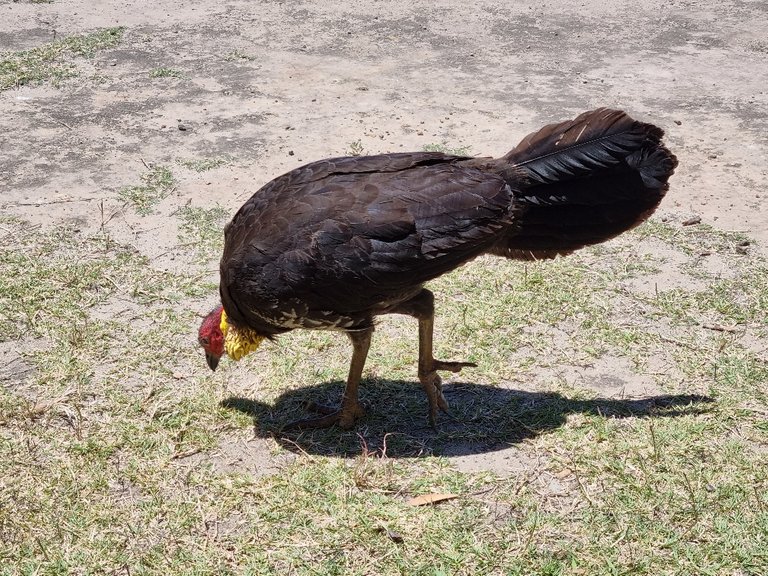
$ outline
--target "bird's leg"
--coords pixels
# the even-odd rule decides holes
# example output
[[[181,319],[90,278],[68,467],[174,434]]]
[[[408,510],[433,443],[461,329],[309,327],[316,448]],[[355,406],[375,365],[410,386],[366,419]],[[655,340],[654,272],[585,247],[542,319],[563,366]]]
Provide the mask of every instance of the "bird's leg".
[[[418,376],[429,402],[429,420],[432,427],[436,427],[436,418],[438,408],[448,414],[448,405],[442,391],[442,383],[437,371],[442,370],[458,373],[463,367],[475,367],[476,363],[466,362],[453,362],[436,360],[433,355],[434,301],[433,293],[424,288],[418,295],[398,306],[393,312],[407,314],[417,318],[419,325],[419,347]]]
[[[365,330],[347,333],[353,345],[353,351],[347,380],[340,408],[335,409],[314,405],[309,407],[315,411],[323,413],[320,417],[300,420],[286,425],[282,430],[321,428],[337,425],[343,429],[349,429],[353,427],[356,420],[364,415],[364,409],[358,399],[358,389],[371,341],[373,331],[372,327]]]
[[[434,315],[430,313],[429,317],[418,317],[419,327],[419,353],[418,374],[420,382],[428,398],[429,404],[429,419],[431,426],[436,428],[437,408],[448,414],[448,405],[442,391],[442,382],[440,377],[437,373],[438,369],[456,373],[465,367],[476,367],[475,363],[436,360],[433,356],[433,337]]]

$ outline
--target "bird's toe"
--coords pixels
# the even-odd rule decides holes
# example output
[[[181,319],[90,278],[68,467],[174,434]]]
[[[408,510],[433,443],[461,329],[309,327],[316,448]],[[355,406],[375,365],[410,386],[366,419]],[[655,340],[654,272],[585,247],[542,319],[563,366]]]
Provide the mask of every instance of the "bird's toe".
[[[428,415],[431,427],[436,428],[437,416],[438,409],[449,414],[449,407],[442,390],[442,382],[440,376],[434,371],[420,376],[420,381],[428,400],[429,404]]]
[[[477,367],[477,364],[472,362],[443,361],[437,360],[433,360],[432,366],[434,370],[438,370],[449,371],[455,373],[461,372],[462,368],[469,367]]]
[[[353,428],[357,420],[365,415],[365,411],[363,407],[360,403],[348,403],[342,406],[340,409],[314,403],[308,403],[305,405],[308,410],[321,414],[320,416],[316,417],[301,419],[287,424],[282,427],[282,431],[327,428],[335,425],[346,430]]]

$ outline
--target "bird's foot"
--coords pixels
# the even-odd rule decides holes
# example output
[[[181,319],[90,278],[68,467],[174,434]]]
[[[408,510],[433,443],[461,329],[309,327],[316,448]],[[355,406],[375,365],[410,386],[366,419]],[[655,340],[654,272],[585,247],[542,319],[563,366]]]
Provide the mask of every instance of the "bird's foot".
[[[469,362],[443,361],[432,359],[432,366],[430,371],[434,372],[438,370],[449,371],[455,373],[460,372],[462,368],[469,367],[477,367],[477,363]]]
[[[325,428],[336,425],[345,430],[351,429],[359,418],[363,417],[365,413],[363,406],[359,402],[353,403],[343,404],[341,408],[332,407],[313,403],[307,404],[307,409],[322,415],[320,416],[298,420],[287,424],[282,427],[282,431],[288,431],[300,429],[310,429]]]
[[[436,370],[443,370],[458,373],[463,367],[476,367],[477,365],[471,362],[449,362],[432,359],[428,370],[422,371],[419,375],[419,379],[429,401],[429,419],[431,427],[436,429],[436,422],[438,409],[442,411],[450,416],[449,407],[442,390],[442,381]]]
[[[446,413],[449,413],[448,405],[442,391],[442,383],[439,375],[434,371],[424,375],[420,375],[419,379],[428,399],[429,407],[428,417],[432,428],[436,428],[437,411],[439,409]]]

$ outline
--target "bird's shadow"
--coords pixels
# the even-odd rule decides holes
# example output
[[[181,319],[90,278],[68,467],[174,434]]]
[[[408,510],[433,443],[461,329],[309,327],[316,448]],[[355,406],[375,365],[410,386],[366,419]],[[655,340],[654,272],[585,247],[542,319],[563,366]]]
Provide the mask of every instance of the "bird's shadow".
[[[613,418],[639,417],[643,418],[674,417],[705,412],[712,398],[693,394],[651,396],[639,399],[596,398],[585,400],[571,399],[558,393],[533,392],[460,382],[445,384],[444,392],[451,409],[451,415],[440,414],[436,431],[428,424],[426,398],[419,385],[410,381],[369,379],[364,381],[360,391],[360,397],[368,412],[352,430],[346,431],[336,427],[314,430],[281,431],[281,427],[291,421],[311,416],[305,409],[307,403],[334,405],[340,401],[344,382],[332,382],[286,391],[271,405],[247,398],[229,397],[221,402],[222,407],[239,411],[253,417],[255,434],[261,437],[272,437],[286,449],[296,452],[334,456],[352,456],[367,452],[385,453],[390,457],[411,457],[425,455],[458,456],[496,451],[562,426],[570,414],[596,414]]]

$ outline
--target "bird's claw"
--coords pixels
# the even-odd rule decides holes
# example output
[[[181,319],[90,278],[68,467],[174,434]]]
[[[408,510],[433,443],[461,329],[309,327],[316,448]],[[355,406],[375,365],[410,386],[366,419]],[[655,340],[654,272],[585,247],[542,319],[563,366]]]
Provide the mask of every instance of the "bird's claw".
[[[339,408],[335,408],[311,402],[305,405],[308,410],[321,414],[321,416],[298,420],[287,424],[282,427],[280,431],[288,431],[310,429],[326,428],[336,425],[345,430],[351,429],[356,424],[354,423],[366,413],[362,405],[358,403],[350,403]]]
[[[460,372],[462,368],[469,367],[477,367],[477,364],[473,362],[441,361],[432,359],[432,371],[442,370],[451,372],[456,373]]]
[[[428,415],[430,424],[433,429],[437,429],[437,413],[438,409],[449,414],[449,409],[448,404],[442,392],[442,384],[440,376],[436,372],[432,372],[420,378],[421,383],[429,402],[429,410]]]
[[[432,359],[430,365],[430,369],[420,374],[419,378],[423,388],[428,398],[429,404],[429,413],[428,413],[430,424],[433,429],[437,429],[437,413],[438,409],[445,413],[452,418],[449,407],[442,390],[442,381],[436,370],[444,370],[456,373],[465,367],[476,367],[477,365],[471,362],[459,362],[443,361]]]
[[[310,401],[304,402],[304,408],[309,411],[324,415],[330,415],[340,411],[338,407],[329,406]]]

